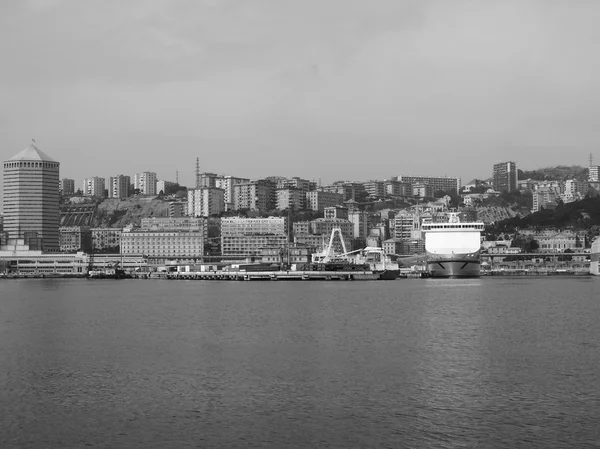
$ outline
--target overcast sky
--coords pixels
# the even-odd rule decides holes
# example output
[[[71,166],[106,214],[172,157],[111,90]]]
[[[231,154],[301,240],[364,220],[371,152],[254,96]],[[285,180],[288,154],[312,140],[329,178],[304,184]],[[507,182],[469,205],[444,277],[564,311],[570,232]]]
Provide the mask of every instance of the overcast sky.
[[[590,152],[600,164],[600,0],[488,1],[410,0],[220,0],[164,1],[8,0],[0,2],[0,155],[4,161],[28,145],[32,137],[40,148],[61,163],[61,177],[81,178],[156,171],[159,179],[174,180],[178,170],[180,184],[193,185],[196,156],[200,158],[201,170],[254,178],[272,175],[299,176],[328,183],[340,179],[365,180],[401,175],[461,176],[463,182],[491,176],[492,164],[513,159],[522,170],[558,164],[587,165]]]

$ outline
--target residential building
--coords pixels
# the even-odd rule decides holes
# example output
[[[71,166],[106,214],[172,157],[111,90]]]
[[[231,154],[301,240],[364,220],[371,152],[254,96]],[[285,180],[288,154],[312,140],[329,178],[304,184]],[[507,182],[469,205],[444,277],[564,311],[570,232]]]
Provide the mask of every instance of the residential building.
[[[386,182],[387,181],[371,180],[363,183],[365,190],[370,198],[379,199],[377,198],[382,198],[385,196],[386,188],[385,190]]]
[[[449,177],[414,176],[407,176],[399,175],[397,181],[408,183],[412,185],[417,184],[423,184],[431,186],[434,192],[437,191],[445,191],[443,192],[453,191],[459,193],[461,185],[461,178]]]
[[[359,240],[364,242],[366,240],[368,233],[368,213],[357,209],[354,209],[348,212],[348,219],[352,226],[352,237]]]
[[[344,198],[343,194],[331,192],[323,190],[315,190],[313,191],[306,192],[306,209],[317,211],[324,211],[325,207],[330,207],[338,205],[342,205]]]
[[[235,184],[233,188],[234,196],[233,206],[235,211],[236,210],[269,211],[275,207],[275,190],[274,185],[272,182],[265,180],[260,180],[251,182]]]
[[[399,196],[404,197],[409,196],[413,196],[412,185],[411,183],[391,180],[384,181],[384,194],[387,196],[397,197]]]
[[[109,177],[108,194],[108,198],[126,198],[131,196],[131,180],[130,176],[120,174],[114,177]]]
[[[413,191],[413,196],[421,198],[433,198],[434,196],[434,189],[432,185],[423,183],[416,183],[412,185]]]
[[[138,190],[140,195],[157,195],[156,186],[157,176],[155,172],[144,172],[140,173],[136,173],[134,176],[134,189]]]
[[[554,205],[558,197],[557,193],[549,189],[540,189],[533,192],[532,195],[533,203],[532,212],[538,212],[548,204],[553,203]]]
[[[341,206],[333,206],[329,207],[324,207],[324,218],[329,219],[341,219],[348,220],[348,216],[349,212],[347,207]]]
[[[588,180],[591,182],[600,182],[600,166],[596,165],[594,166],[590,166],[589,169]]]
[[[286,178],[278,178],[276,182],[276,189],[297,189],[305,192],[317,189],[316,182],[303,179],[298,177],[294,177],[290,179]]]
[[[114,252],[118,252],[120,248],[120,243],[122,232],[122,228],[91,228],[91,244],[94,251],[100,251],[113,250]]]
[[[509,162],[502,162],[493,165],[493,189],[500,192],[510,192],[518,189],[518,180],[516,163],[511,161]]]
[[[9,239],[24,239],[26,244],[30,245],[31,249],[38,249],[48,251],[59,251],[59,164],[32,144],[3,163],[3,198],[4,230],[7,234]]]
[[[195,188],[214,188],[219,186],[217,184],[223,177],[214,173],[204,172],[205,173],[200,173],[199,178],[199,185]]]
[[[224,194],[225,210],[234,210],[234,193],[233,189],[235,185],[240,184],[247,183],[251,181],[246,178],[242,178],[231,176],[223,176],[216,179],[215,182],[215,187],[224,189]]]
[[[303,264],[310,263],[312,259],[312,254],[316,252],[316,248],[314,247],[307,246],[294,243],[288,247],[287,244],[283,246],[267,247],[261,249],[261,263],[273,263],[278,264],[282,263],[297,264]]]
[[[587,195],[589,188],[589,182],[585,181],[579,181],[572,179],[565,181],[565,186],[564,193],[570,196],[575,197],[578,193],[582,196]]]
[[[171,193],[171,189],[172,191],[176,185],[176,183],[174,182],[162,180],[157,180],[156,183],[156,191],[159,195],[162,191],[162,194],[167,194]]]
[[[61,252],[69,252],[73,253],[78,251],[89,252],[91,248],[92,241],[90,228],[83,226],[72,226],[68,227],[59,227],[59,246]]]
[[[294,234],[294,243],[298,245],[302,245],[315,248],[319,250],[323,249],[328,243],[331,235],[324,235],[320,234],[316,235],[306,233],[304,234]]]
[[[277,196],[276,205],[276,210],[301,210],[305,208],[306,197],[305,196],[305,191],[294,188],[286,188],[282,189],[278,189],[276,192]]]
[[[105,178],[95,176],[91,178],[84,178],[82,184],[82,192],[84,196],[88,196],[100,198],[105,198]]]
[[[368,195],[365,189],[364,184],[359,182],[345,181],[337,181],[332,184],[333,185],[325,186],[318,189],[327,192],[336,193],[341,194],[343,198],[342,203],[349,200],[360,201],[364,201]]]
[[[67,178],[63,178],[60,183],[60,193],[65,196],[72,195],[75,193],[75,181],[72,179]]]
[[[224,196],[225,192],[223,189],[214,187],[203,187],[198,189],[193,189],[188,191],[188,214],[191,216],[199,216],[206,217],[220,214],[221,212],[225,211],[225,207]]]
[[[188,215],[188,201],[173,201],[169,203],[168,216],[171,217],[183,217]]]
[[[310,233],[314,235],[325,235],[328,239],[334,228],[340,228],[340,229],[348,248],[350,248],[350,244],[354,237],[354,224],[348,220],[338,219],[334,219],[318,218],[310,222]]]
[[[296,235],[310,234],[310,229],[311,229],[310,225],[310,221],[300,221],[293,223],[292,227],[293,229],[293,233],[296,237]]]
[[[287,235],[287,219],[283,217],[251,218],[237,217],[223,217],[221,220],[221,235],[262,235],[266,234],[283,235]]]

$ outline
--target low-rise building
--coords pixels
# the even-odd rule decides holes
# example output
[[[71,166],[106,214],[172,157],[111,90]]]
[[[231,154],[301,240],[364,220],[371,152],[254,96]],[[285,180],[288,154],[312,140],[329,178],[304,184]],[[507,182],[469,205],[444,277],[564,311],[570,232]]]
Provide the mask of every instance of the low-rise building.
[[[122,255],[146,255],[150,260],[171,259],[188,259],[192,258],[197,259],[202,258],[204,251],[204,233],[196,231],[161,231],[131,230],[125,229],[121,236],[120,249]]]
[[[286,235],[262,234],[256,235],[221,235],[221,251],[223,257],[230,257],[243,258],[247,257],[260,256],[262,248],[271,247],[285,247],[288,241]]]

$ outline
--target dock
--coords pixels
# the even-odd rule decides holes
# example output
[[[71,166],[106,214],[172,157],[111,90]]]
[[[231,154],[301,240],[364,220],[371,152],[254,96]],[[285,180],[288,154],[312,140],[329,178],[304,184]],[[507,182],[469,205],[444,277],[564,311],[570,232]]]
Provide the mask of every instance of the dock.
[[[343,281],[362,280],[381,280],[381,274],[369,271],[258,271],[254,272],[250,271],[213,271],[211,272],[177,272],[167,273],[166,278],[176,280],[207,280],[250,281],[276,281],[280,280],[291,281],[299,281],[322,280],[330,281],[335,280]]]

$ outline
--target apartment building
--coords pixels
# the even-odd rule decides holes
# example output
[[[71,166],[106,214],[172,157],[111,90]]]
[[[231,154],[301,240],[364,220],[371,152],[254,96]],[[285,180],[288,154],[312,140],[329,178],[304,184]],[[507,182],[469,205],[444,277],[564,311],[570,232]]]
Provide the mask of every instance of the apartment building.
[[[419,184],[430,185],[433,191],[454,191],[459,194],[461,183],[461,178],[449,177],[414,176],[405,176],[401,175],[397,177],[397,181],[408,183],[412,185]]]
[[[593,182],[600,182],[600,166],[596,165],[594,166],[590,166],[589,168],[588,181]]]
[[[275,206],[275,194],[276,196],[274,185],[272,182],[265,180],[259,180],[250,182],[237,184],[233,186],[234,197],[233,206],[235,210],[240,210],[265,211],[272,210]]]
[[[176,183],[174,182],[162,180],[157,180],[156,183],[156,191],[159,195],[162,191],[162,194],[169,194],[173,190],[176,185]]]
[[[140,173],[136,173],[134,176],[134,189],[138,190],[141,195],[157,195],[156,186],[157,176],[155,172],[144,172]]]
[[[541,210],[545,206],[549,204],[555,204],[556,201],[559,195],[555,191],[548,189],[539,189],[534,191],[532,195],[533,203],[532,208],[532,212],[537,212]]]
[[[75,181],[72,179],[67,178],[63,178],[60,183],[60,193],[65,196],[69,195],[73,195],[75,192]]]
[[[286,235],[287,233],[287,219],[283,217],[251,218],[237,217],[225,217],[221,219],[221,235],[259,235],[263,234]]]
[[[154,261],[169,259],[177,259],[181,258],[186,259],[197,259],[202,257],[204,249],[204,232],[167,230],[161,231],[137,230],[125,229],[121,235],[120,250],[121,254],[126,255],[142,255],[147,256],[149,260]]]
[[[313,191],[306,192],[306,209],[317,211],[324,211],[325,208],[343,204],[344,200],[344,196],[342,194],[323,190],[315,190]]]
[[[122,230],[121,228],[91,228],[91,245],[94,251],[119,250],[120,245]]]
[[[412,185],[412,192],[413,196],[420,198],[434,198],[434,189],[432,185],[423,183],[416,183]]]
[[[324,207],[324,218],[329,219],[341,219],[348,220],[349,212],[348,207],[339,206],[333,206],[329,207]]]
[[[386,191],[385,187],[386,183],[385,181],[374,180],[370,180],[363,183],[365,190],[370,198],[384,198]]]
[[[120,174],[114,177],[109,177],[108,192],[109,198],[126,198],[132,195],[131,188],[131,180],[130,176]]]
[[[234,210],[234,186],[238,184],[248,183],[250,180],[246,178],[242,178],[226,175],[228,176],[223,176],[215,180],[215,187],[220,188],[224,190],[224,196],[225,210]]]
[[[511,161],[509,162],[502,162],[493,165],[493,189],[500,192],[510,192],[518,188],[518,180],[516,163]]]
[[[203,187],[198,189],[188,190],[188,214],[191,216],[199,216],[206,217],[220,214],[221,212],[225,211],[225,201],[224,199],[225,193],[224,189],[213,187]]]
[[[304,191],[299,189],[291,188],[283,188],[276,191],[277,198],[276,203],[276,210],[301,210],[305,208],[306,199]]]
[[[89,252],[91,249],[92,240],[91,235],[91,231],[89,227],[81,226],[72,226],[68,227],[59,227],[59,248],[60,252],[67,252],[72,253],[80,251]]]
[[[207,232],[207,219],[203,217],[146,217],[141,219],[141,230],[146,231],[164,231],[169,230],[197,232]]]
[[[84,196],[89,196],[101,198],[105,197],[105,178],[99,177],[94,177],[90,178],[84,178],[82,184],[82,192]]]

